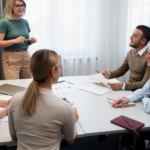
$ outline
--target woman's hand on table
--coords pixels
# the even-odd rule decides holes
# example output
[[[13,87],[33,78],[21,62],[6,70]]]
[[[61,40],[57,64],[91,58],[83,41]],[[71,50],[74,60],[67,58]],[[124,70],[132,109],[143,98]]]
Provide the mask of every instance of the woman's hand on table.
[[[75,117],[75,123],[78,121],[79,117],[78,113],[76,109],[76,108],[73,107],[73,109]]]

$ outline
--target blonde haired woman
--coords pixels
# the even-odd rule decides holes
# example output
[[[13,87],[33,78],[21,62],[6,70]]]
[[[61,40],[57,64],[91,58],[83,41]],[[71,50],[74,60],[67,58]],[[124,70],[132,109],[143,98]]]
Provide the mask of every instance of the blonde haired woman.
[[[52,89],[52,84],[56,83],[61,73],[61,65],[59,57],[54,51],[48,50],[40,50],[35,52],[31,58],[30,63],[30,70],[33,76],[34,80],[30,84],[26,92],[22,92],[15,94],[11,101],[9,109],[9,124],[10,134],[13,139],[18,139],[18,149],[21,150],[34,150],[32,149],[41,150],[45,149],[58,150],[62,139],[62,133],[69,144],[73,143],[76,137],[77,132],[76,134],[75,123],[79,119],[76,109],[74,109],[66,102],[60,99],[53,94]]]
[[[31,78],[31,74],[29,70],[29,66],[30,56],[27,50],[29,45],[36,43],[36,39],[33,37],[29,38],[30,27],[26,19],[20,18],[24,15],[26,7],[26,3],[22,0],[7,0],[6,6],[4,12],[4,18],[0,20],[0,47],[4,49],[3,56],[2,56],[4,75],[5,75],[5,79],[20,79]]]

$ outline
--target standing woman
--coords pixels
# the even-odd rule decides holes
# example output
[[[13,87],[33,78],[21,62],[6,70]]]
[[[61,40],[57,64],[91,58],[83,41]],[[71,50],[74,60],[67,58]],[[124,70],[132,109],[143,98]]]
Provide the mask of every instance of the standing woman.
[[[7,0],[6,6],[4,12],[4,18],[0,20],[0,47],[4,49],[3,55],[2,57],[3,67],[5,78],[6,79],[22,79],[31,78],[31,74],[29,70],[29,66],[30,56],[27,50],[29,45],[36,43],[36,39],[33,37],[29,38],[30,27],[26,19],[20,18],[25,14],[26,4],[23,0]]]
[[[20,92],[15,94],[12,99],[10,103],[8,114],[9,122],[9,129],[12,139],[18,139],[18,145],[17,150],[59,150],[60,146],[60,143],[62,139],[62,134],[69,144],[72,144],[75,140],[77,132],[76,134],[75,124],[79,118],[78,114],[75,108],[74,109],[65,101],[55,96],[52,91],[52,84],[56,83],[61,73],[61,65],[59,56],[54,51],[48,50],[39,50],[34,53],[31,58],[30,63],[30,70],[33,76],[33,80],[28,87],[27,92]]]

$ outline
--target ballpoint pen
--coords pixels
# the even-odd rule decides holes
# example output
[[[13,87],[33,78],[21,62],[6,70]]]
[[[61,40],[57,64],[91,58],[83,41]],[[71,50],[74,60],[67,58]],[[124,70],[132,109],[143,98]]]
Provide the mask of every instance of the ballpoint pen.
[[[116,101],[116,99],[106,98],[109,100]],[[120,103],[125,104],[127,104],[122,102],[117,102],[117,104],[122,104]]]
[[[96,72],[100,73],[97,69]]]
[[[66,81],[64,81],[70,84],[75,85],[73,83]]]
[[[71,106],[72,104],[73,106],[74,102],[70,102],[69,100],[65,99]]]
[[[125,116],[124,118],[123,116],[123,118],[132,128],[132,125]]]

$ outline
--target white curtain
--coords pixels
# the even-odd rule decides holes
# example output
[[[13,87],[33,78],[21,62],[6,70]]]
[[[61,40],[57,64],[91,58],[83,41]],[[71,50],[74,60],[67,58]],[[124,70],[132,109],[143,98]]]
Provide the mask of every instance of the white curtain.
[[[31,33],[30,36],[35,36],[38,40],[37,44],[32,45],[29,49],[31,56],[37,49],[50,49],[54,50],[61,55],[63,68],[63,72],[64,76],[82,75],[86,75],[96,73],[96,69],[100,71],[104,69],[113,70],[119,67],[123,63],[126,54],[129,49],[129,44],[130,36],[135,27],[139,24],[149,24],[149,12],[145,17],[145,6],[148,12],[149,0],[41,0],[26,0],[27,6],[25,17],[28,21],[31,29]],[[120,80],[125,81],[125,77]]]
[[[131,48],[129,46],[130,38],[129,38],[132,34],[134,30],[137,27],[135,26],[141,25],[145,25],[149,27],[150,27],[150,0],[129,0],[128,7],[128,18],[127,22],[126,39],[126,47],[125,56],[127,53]],[[126,81],[128,81],[128,75],[126,75],[126,78],[123,79]]]

